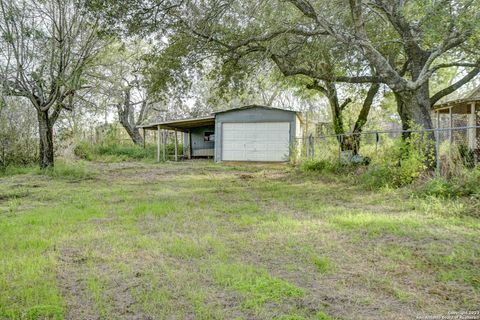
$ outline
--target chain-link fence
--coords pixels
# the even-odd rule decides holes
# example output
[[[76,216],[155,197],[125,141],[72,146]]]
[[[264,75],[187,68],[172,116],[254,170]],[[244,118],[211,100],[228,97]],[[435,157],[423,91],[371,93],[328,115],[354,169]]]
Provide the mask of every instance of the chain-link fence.
[[[427,130],[407,130],[373,131],[351,134],[316,136],[312,135],[299,139],[299,143],[302,147],[302,157],[315,160],[325,160],[333,162],[365,164],[378,162],[394,153],[401,155],[402,150],[405,151],[405,144],[410,143],[410,150],[417,148],[419,153],[429,154],[433,165],[439,171],[448,166],[459,165],[469,167],[475,167],[480,159],[480,126],[461,126],[463,127],[439,128]]]

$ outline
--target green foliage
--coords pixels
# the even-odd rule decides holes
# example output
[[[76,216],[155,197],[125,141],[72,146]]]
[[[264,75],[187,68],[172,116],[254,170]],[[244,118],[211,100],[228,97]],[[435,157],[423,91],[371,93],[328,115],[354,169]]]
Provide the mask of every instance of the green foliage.
[[[319,311],[316,315],[316,320],[332,320],[332,318],[327,314],[325,312]]]
[[[412,133],[409,137],[403,140],[398,140],[389,148],[385,151],[383,155],[378,157],[372,165],[361,175],[360,179],[362,183],[371,188],[390,187],[398,187],[410,184],[420,177],[425,170],[432,166],[434,158],[433,151],[434,153],[433,141],[426,137],[422,137],[419,133]]]
[[[38,157],[38,142],[36,136],[37,126],[33,115],[28,113],[23,104],[25,101],[19,99],[6,102],[0,97],[0,173],[7,171],[7,167],[28,166],[37,163]]]
[[[5,176],[12,176],[16,175],[32,173],[36,172],[36,170],[38,170],[37,166],[31,165],[22,166],[20,165],[9,165],[0,169],[0,177]]]
[[[318,272],[322,274],[326,274],[330,272],[334,269],[334,266],[331,260],[327,257],[312,255],[311,258],[312,263],[314,264]]]
[[[461,144],[458,147],[458,149],[459,155],[464,165],[469,168],[473,168],[475,165],[475,155],[473,151],[467,145]]]
[[[253,267],[239,264],[221,264],[215,267],[214,275],[215,279],[221,284],[225,286],[230,287],[242,293],[245,297],[243,304],[244,308],[249,309],[259,307],[268,302],[277,301],[290,297],[302,297],[304,293],[302,289],[298,288],[287,282],[281,279],[273,277],[264,271]]]
[[[89,179],[94,176],[93,172],[87,169],[84,163],[80,162],[70,163],[60,161],[56,161],[54,168],[48,168],[43,170],[39,169],[37,171],[38,174],[44,174],[53,178],[59,179],[72,180],[78,180]]]
[[[70,163],[62,161],[56,161],[54,167],[43,169],[38,168],[36,165],[22,166],[18,166],[10,165],[0,172],[0,177],[5,176],[10,176],[26,174],[44,175],[50,177],[54,179],[71,180],[77,180],[90,179],[95,175],[88,169],[83,162]]]
[[[37,305],[37,306],[30,308],[27,313],[26,318],[28,320],[46,319],[59,320],[64,319],[63,312],[62,308],[58,307],[59,306],[41,305]]]
[[[303,172],[307,172],[330,173],[345,173],[351,170],[355,166],[345,165],[337,161],[319,160],[306,160],[300,163],[300,170]]]
[[[74,154],[81,159],[89,161],[102,161],[119,162],[131,160],[154,160],[156,156],[156,145],[147,145],[146,148],[131,144],[125,144],[111,143],[95,145],[87,142],[78,142],[74,149]],[[166,152],[169,158],[173,155],[175,146],[172,143],[166,145]],[[184,147],[180,144],[177,149],[181,151]]]
[[[470,196],[471,197],[480,198],[480,169],[477,168],[472,170],[465,169],[462,173],[449,179],[446,179],[442,177],[435,177],[420,185],[417,189],[419,194],[428,195],[447,198],[452,197]]]

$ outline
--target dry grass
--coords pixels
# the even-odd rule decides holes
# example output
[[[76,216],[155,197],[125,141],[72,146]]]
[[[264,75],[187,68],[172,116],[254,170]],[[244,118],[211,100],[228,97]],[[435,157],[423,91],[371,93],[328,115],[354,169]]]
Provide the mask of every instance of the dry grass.
[[[87,169],[96,173],[88,178],[71,180],[32,174],[5,177],[0,180],[0,290],[0,318],[15,319],[411,319],[418,315],[446,314],[450,311],[475,310],[480,304],[480,224],[478,219],[461,213],[473,209],[462,204],[462,200],[412,199],[403,191],[366,191],[340,180],[300,174],[290,167],[283,165],[214,164],[208,160],[182,163],[150,164],[142,163],[90,164]]]

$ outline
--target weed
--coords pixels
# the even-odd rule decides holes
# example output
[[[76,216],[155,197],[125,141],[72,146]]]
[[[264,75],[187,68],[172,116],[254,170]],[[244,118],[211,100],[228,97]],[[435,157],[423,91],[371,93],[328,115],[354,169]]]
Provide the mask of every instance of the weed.
[[[278,302],[286,298],[293,297],[300,297],[304,294],[303,290],[281,279],[270,276],[266,271],[251,266],[240,264],[220,264],[214,267],[214,276],[217,282],[224,286],[232,288],[236,290],[244,295],[243,307],[247,309],[260,307],[267,302]]]
[[[324,257],[313,255],[312,254],[311,259],[311,260],[318,272],[322,274],[326,274],[332,271],[334,267],[332,262],[331,261],[328,257]]]

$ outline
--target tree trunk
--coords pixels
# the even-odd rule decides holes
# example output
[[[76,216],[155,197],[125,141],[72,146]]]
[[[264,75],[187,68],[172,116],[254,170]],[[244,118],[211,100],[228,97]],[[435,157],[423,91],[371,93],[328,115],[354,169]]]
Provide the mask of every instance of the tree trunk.
[[[143,138],[140,131],[136,125],[134,117],[134,111],[130,99],[130,92],[131,88],[129,87],[124,90],[124,94],[123,107],[121,104],[117,104],[117,109],[118,113],[119,121],[126,131],[132,140],[135,145],[143,145]]]
[[[431,106],[428,87],[428,83],[415,91],[404,91],[399,93],[395,93],[397,104],[398,112],[401,118],[403,130],[413,130],[434,129],[431,114]],[[428,131],[426,134],[422,135],[423,139],[428,139],[424,142],[430,141],[424,146],[425,148],[424,153],[426,158],[425,165],[432,170],[435,168],[435,160],[437,156],[435,146],[436,137],[433,131]],[[405,139],[411,136],[410,131],[402,134],[403,138]]]
[[[415,91],[410,91],[396,92],[395,96],[397,103],[397,109],[401,119],[403,130],[407,130],[412,129],[412,125],[416,125],[421,127],[421,129],[432,129],[433,125],[431,117],[431,106],[428,88],[428,83]]]
[[[49,116],[48,111],[37,111],[38,124],[39,134],[39,165],[41,169],[49,168],[54,166],[54,157],[53,134],[53,124],[50,120]]]
[[[123,121],[121,120],[120,122],[136,146],[137,145],[143,145],[143,138],[140,132],[139,128],[127,121]]]

